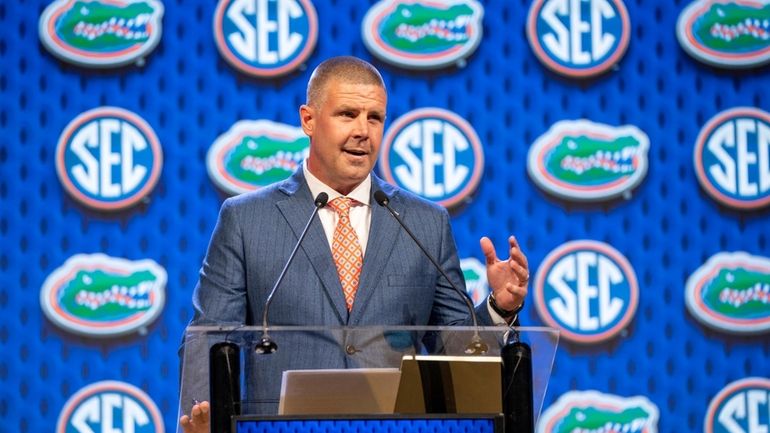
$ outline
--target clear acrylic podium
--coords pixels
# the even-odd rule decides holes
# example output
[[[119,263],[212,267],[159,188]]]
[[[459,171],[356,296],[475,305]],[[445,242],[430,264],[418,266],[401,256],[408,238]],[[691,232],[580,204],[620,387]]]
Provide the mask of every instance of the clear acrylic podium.
[[[261,327],[188,326],[181,354],[182,362],[180,385],[180,414],[189,412],[195,402],[210,401],[212,406],[212,433],[226,433],[236,427],[231,415],[264,417],[277,420],[283,373],[288,370],[397,369],[405,357],[441,360],[487,357],[500,359],[502,384],[491,392],[499,394],[506,433],[532,431],[541,410],[559,338],[558,331],[552,328],[530,327],[416,327],[412,326],[378,327],[270,327],[267,336]],[[453,404],[426,392],[424,405],[426,413],[455,412]],[[470,371],[450,380],[472,386],[477,382],[472,366]],[[467,355],[469,344],[474,340],[487,350],[484,354]],[[266,338],[276,347],[273,353],[258,353]],[[339,407],[339,416],[347,413],[345,407]],[[439,382],[448,375],[437,372]],[[293,415],[284,415],[288,420]]]

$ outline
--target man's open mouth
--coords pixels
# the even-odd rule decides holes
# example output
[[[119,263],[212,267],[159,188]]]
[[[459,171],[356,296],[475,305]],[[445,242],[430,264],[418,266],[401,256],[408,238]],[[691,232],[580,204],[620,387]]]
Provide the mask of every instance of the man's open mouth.
[[[350,154],[354,156],[363,156],[368,155],[368,152],[364,150],[352,149],[343,149],[344,152]]]

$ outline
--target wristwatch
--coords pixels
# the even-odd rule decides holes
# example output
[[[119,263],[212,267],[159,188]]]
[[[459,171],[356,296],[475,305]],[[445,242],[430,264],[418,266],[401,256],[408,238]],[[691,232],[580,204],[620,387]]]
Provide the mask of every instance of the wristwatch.
[[[515,316],[521,311],[524,306],[524,299],[518,307],[513,310],[507,310],[503,309],[497,305],[494,295],[494,292],[490,292],[490,294],[488,297],[488,303],[491,308],[494,311],[503,318],[510,318]]]

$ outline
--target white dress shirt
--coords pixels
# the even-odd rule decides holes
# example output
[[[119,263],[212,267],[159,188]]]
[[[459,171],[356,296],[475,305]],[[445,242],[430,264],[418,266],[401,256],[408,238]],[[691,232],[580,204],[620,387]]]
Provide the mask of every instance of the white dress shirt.
[[[371,188],[371,173],[367,178],[346,196],[353,199],[358,203],[351,207],[349,215],[352,226],[358,238],[362,253],[362,258],[365,254],[371,223],[371,208],[370,204]],[[303,172],[312,196],[315,198],[320,192],[327,192],[330,201],[343,195],[322,182],[309,171],[306,160],[303,164]],[[319,210],[318,215],[324,229],[329,244],[330,250],[332,248],[333,236],[339,217],[336,211],[330,207],[327,206]]]

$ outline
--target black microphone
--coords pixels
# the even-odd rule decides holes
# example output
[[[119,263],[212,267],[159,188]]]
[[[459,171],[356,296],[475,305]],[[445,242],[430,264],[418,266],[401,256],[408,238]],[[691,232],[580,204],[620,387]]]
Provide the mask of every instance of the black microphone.
[[[276,290],[283,279],[289,266],[296,255],[303,240],[306,235],[313,220],[320,209],[326,206],[328,199],[328,194],[324,192],[320,192],[314,201],[314,209],[298,239],[295,246],[270,292],[264,306],[262,331],[263,335],[262,338],[255,348],[255,352],[259,354],[265,354],[274,353],[277,349],[277,344],[268,336],[268,318],[269,308]]]
[[[473,322],[474,331],[474,335],[465,350],[465,354],[481,355],[487,353],[488,349],[488,345],[483,342],[479,334],[479,328],[477,318],[474,307],[469,297],[456,286],[441,267],[412,232],[405,224],[398,214],[389,204],[389,197],[381,190],[377,190],[374,194],[375,201],[380,205],[386,208],[402,227],[430,261],[433,265],[446,280],[454,291],[464,300],[468,309]]]

